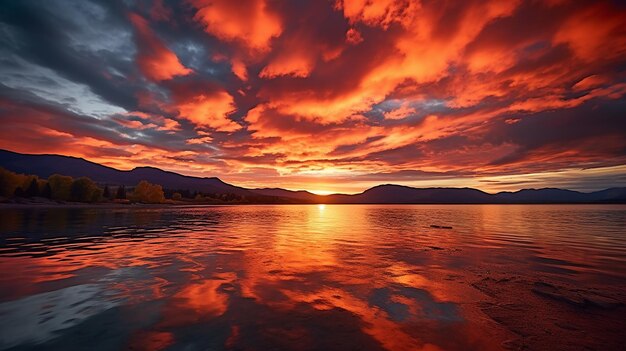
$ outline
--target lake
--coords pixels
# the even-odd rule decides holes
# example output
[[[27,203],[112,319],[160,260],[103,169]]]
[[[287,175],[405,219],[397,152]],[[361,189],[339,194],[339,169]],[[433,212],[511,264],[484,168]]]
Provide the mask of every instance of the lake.
[[[626,205],[253,205],[247,206],[183,207],[0,209],[0,349],[101,350],[129,349],[142,350],[495,350],[503,349],[576,350],[582,349],[615,350],[623,348],[626,312]]]

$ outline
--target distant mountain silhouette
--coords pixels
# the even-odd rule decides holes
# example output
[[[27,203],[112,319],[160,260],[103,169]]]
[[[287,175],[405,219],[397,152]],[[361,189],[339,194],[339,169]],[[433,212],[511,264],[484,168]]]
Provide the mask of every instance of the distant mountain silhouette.
[[[198,191],[216,193],[231,193],[239,195],[255,195],[247,189],[228,184],[215,177],[208,178],[192,177],[151,167],[138,167],[128,171],[122,171],[79,158],[59,155],[37,155],[21,154],[0,149],[0,166],[16,173],[33,174],[46,179],[54,173],[76,177],[87,177],[99,183],[105,184],[134,186],[142,180],[161,185],[165,188],[172,189],[188,189],[192,191]]]
[[[601,203],[603,202],[608,203],[626,203],[626,188],[611,188],[599,191],[594,192],[589,194],[592,200],[590,201]]]
[[[373,204],[378,203],[413,204],[513,204],[569,203],[626,203],[626,188],[613,188],[590,193],[585,193],[574,191],[554,188],[532,189],[525,189],[514,192],[503,192],[491,194],[472,188],[417,188],[390,184],[386,185],[380,185],[369,189],[360,194],[348,195],[339,194],[326,196],[326,203],[354,203]]]
[[[541,189],[525,189],[514,192],[500,192],[494,196],[501,202],[531,203],[554,202],[574,203],[579,202],[586,202],[589,198],[589,194],[568,190],[553,188],[545,188]]]
[[[351,195],[336,194],[327,196],[329,203],[396,203],[400,204],[421,203],[486,203],[490,202],[492,195],[476,189],[466,188],[416,188],[398,185],[387,184],[373,187],[359,194]]]
[[[317,195],[304,190],[294,191],[278,188],[261,188],[257,189],[250,189],[255,193],[268,196],[282,197],[289,198],[311,202],[319,202],[326,198],[326,196]]]
[[[32,174],[45,178],[55,173],[77,177],[84,176],[102,184],[133,186],[143,179],[170,189],[184,189],[209,193],[235,194],[252,198],[258,197],[260,202],[351,204],[460,204],[551,203],[626,203],[626,188],[614,188],[588,193],[553,188],[535,189],[525,189],[514,192],[503,192],[491,194],[473,188],[418,188],[389,184],[376,186],[358,194],[336,194],[323,196],[304,191],[294,191],[278,188],[247,189],[226,183],[215,177],[192,177],[151,167],[138,167],[128,171],[122,171],[85,160],[81,158],[57,155],[38,155],[22,154],[0,149],[0,166],[17,173]]]

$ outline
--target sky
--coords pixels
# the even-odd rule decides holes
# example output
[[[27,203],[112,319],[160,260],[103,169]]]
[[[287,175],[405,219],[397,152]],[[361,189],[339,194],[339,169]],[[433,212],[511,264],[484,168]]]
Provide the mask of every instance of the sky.
[[[123,170],[146,165],[195,176],[215,176],[239,186],[303,189],[322,194],[335,192],[354,193],[375,185],[391,183],[422,187],[434,186],[473,187],[492,192],[525,188],[558,187],[587,191],[626,185],[626,5],[617,1],[513,1],[323,0],[299,1],[249,0],[116,1],[73,0],[3,1],[0,16],[0,148],[18,152],[72,155]]]

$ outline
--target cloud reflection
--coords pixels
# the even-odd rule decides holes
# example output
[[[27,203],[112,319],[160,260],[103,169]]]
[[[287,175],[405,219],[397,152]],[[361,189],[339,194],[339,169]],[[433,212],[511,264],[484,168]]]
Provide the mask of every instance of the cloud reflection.
[[[11,210],[0,213],[0,219],[9,215],[14,221],[0,221],[5,236],[0,249],[0,269],[7,274],[0,277],[0,318],[12,327],[3,329],[1,339],[4,346],[48,346],[76,335],[96,335],[104,324],[108,326],[111,345],[122,347],[176,348],[338,350],[352,347],[365,350],[500,350],[503,328],[486,322],[490,319],[480,308],[488,297],[470,283],[482,279],[485,264],[490,269],[529,275],[524,279],[569,280],[583,284],[600,284],[599,271],[607,277],[618,274],[620,267],[608,266],[602,256],[558,251],[564,242],[585,241],[589,252],[604,252],[620,240],[620,211],[603,211],[606,220],[605,241],[589,244],[590,218],[597,220],[597,207],[568,209],[578,213],[563,223],[563,210],[556,206],[532,207],[450,206],[310,206],[253,206],[120,211],[57,209],[54,217],[38,211]],[[556,228],[550,236],[542,236],[535,226]],[[566,227],[572,223],[586,229],[574,235]],[[447,223],[455,229],[433,229],[431,223]],[[548,308],[539,301],[529,301],[533,308]],[[501,232],[505,223],[510,232]]]

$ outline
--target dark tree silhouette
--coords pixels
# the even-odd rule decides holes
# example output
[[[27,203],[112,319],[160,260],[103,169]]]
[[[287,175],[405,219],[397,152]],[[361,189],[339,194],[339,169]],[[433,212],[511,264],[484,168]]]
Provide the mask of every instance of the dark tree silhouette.
[[[39,196],[39,189],[37,180],[34,178],[33,178],[30,184],[25,193],[26,197],[34,197]]]
[[[106,199],[110,199],[111,196],[109,187],[107,186],[109,185],[105,185],[103,192],[103,197]]]
[[[53,174],[48,178],[48,182],[52,190],[52,198],[56,200],[69,201],[71,196],[71,187],[73,182],[73,178],[69,176],[65,176],[57,174]]]
[[[14,192],[14,196],[19,197],[25,197],[25,193],[21,187],[17,187]]]
[[[52,190],[50,185],[47,181],[46,184],[44,187],[44,188],[41,193],[41,196],[47,198],[52,198]]]
[[[126,191],[124,185],[122,185],[118,187],[116,195],[116,199],[126,199]]]
[[[71,200],[81,202],[95,202],[100,200],[102,196],[102,189],[98,188],[96,183],[90,179],[86,177],[76,178],[72,183],[71,188]]]

